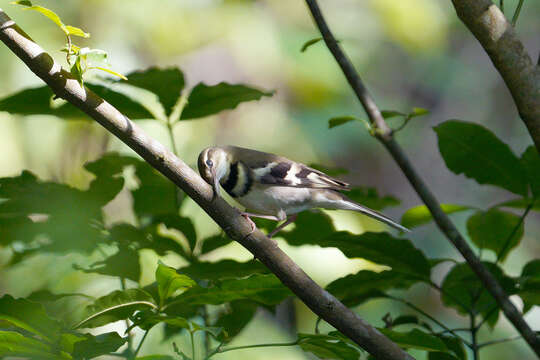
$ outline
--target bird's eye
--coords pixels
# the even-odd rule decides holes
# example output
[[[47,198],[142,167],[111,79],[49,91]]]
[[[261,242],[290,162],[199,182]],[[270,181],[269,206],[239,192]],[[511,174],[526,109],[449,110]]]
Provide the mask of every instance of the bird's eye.
[[[206,159],[206,164],[208,167],[212,167],[213,165],[213,161],[209,159],[207,161]]]

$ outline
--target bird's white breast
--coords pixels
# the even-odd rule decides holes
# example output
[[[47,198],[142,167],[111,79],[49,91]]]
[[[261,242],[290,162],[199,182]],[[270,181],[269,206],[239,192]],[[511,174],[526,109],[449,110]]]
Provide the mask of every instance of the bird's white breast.
[[[275,215],[282,210],[287,214],[294,214],[305,210],[311,208],[310,203],[311,195],[310,193],[311,189],[305,188],[300,188],[281,186],[271,186],[256,184],[245,196],[234,199],[249,210],[255,211],[261,214]]]

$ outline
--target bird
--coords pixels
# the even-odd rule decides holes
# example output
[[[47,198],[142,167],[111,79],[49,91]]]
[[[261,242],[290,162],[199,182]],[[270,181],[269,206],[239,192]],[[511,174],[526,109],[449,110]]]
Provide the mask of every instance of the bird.
[[[228,145],[207,147],[201,152],[198,158],[198,166],[199,172],[203,179],[213,187],[214,198],[220,197],[220,186],[224,189],[230,196],[246,209],[242,214],[250,222],[253,231],[256,227],[250,217],[255,217],[284,222],[267,235],[271,238],[288,225],[296,220],[297,214],[303,211],[316,208],[349,210],[358,212],[373,218],[403,232],[409,232],[410,230],[378,212],[355,202],[340,192],[350,190],[350,184],[334,178],[320,171],[278,155],[240,147]]]

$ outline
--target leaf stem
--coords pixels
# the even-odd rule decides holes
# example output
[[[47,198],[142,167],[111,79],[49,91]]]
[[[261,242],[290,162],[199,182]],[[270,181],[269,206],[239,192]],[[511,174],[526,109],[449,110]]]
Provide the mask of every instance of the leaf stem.
[[[146,331],[145,332],[139,344],[133,355],[133,359],[135,359],[137,356],[148,334],[150,330],[150,329]]]
[[[130,330],[130,324],[128,319],[125,320],[126,331],[128,336],[127,345],[128,346],[127,350],[129,354],[131,354],[133,350],[133,341],[132,334]],[[124,291],[126,290],[126,282],[125,278],[121,277],[120,278],[121,289]]]
[[[280,343],[260,344],[231,347],[223,349],[221,349],[216,353],[222,353],[235,350],[246,349],[251,348],[270,347],[274,347],[293,346],[298,345],[299,341],[295,340],[294,342]]]
[[[522,6],[524,2],[524,0],[519,0],[519,2],[517,6],[511,21],[512,26],[515,27],[521,11]]]
[[[526,217],[532,208],[534,203],[534,200],[527,205],[527,207],[514,228],[506,240],[504,245],[501,249],[497,254],[497,258],[496,263],[497,264],[501,261],[502,257],[510,244],[512,239],[515,235],[524,221]]]
[[[196,360],[195,344],[194,339],[194,335],[193,331],[189,331],[191,343],[192,355],[192,360]]]
[[[474,312],[470,312],[470,320],[471,342],[471,347],[470,347],[473,353],[473,360],[479,360],[479,348],[477,340],[477,336],[478,328],[476,325],[476,315]]]
[[[518,340],[524,338],[520,335],[518,335],[513,337],[495,340],[486,342],[479,344],[478,343],[478,348],[482,348],[483,347],[501,343]]]
[[[397,297],[392,296],[388,296],[388,298],[402,303],[407,306],[421,314],[432,321],[447,332],[452,334],[454,336],[459,339],[465,344],[471,348],[471,344],[462,337],[456,333],[453,329],[451,329],[435,318],[420,308],[404,299]]]

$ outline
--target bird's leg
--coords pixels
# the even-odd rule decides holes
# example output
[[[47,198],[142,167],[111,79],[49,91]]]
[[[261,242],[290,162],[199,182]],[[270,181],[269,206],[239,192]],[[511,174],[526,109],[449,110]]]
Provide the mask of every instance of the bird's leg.
[[[271,232],[267,235],[270,239],[271,238],[280,231],[288,225],[295,221],[297,218],[297,214],[295,214],[290,216],[282,223],[282,224],[277,227]]]
[[[251,230],[249,234],[245,236],[248,236],[255,231],[256,226],[251,217],[255,217],[276,221],[281,221],[278,217],[270,215],[263,215],[245,212],[241,212],[241,216],[243,216],[249,222],[251,226]]]

